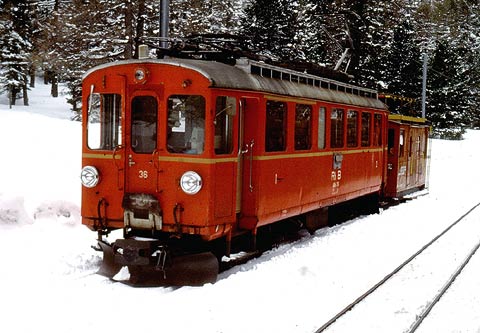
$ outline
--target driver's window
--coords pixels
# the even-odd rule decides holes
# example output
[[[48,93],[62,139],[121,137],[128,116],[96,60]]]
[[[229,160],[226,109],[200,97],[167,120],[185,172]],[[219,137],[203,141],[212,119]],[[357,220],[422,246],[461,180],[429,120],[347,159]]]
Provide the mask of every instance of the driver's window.
[[[173,95],[168,98],[167,105],[168,105],[167,122],[167,150],[171,153],[194,154],[202,154],[204,150],[205,138],[205,97],[197,95]]]

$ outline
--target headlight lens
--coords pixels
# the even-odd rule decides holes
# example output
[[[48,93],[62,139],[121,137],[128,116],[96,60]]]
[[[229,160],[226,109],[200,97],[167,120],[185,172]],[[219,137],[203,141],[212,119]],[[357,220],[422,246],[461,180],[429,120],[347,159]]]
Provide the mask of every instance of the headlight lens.
[[[202,180],[201,176],[197,173],[193,171],[186,171],[182,176],[180,180],[180,185],[183,191],[188,194],[193,195],[197,193],[201,190],[202,186]]]
[[[98,171],[95,167],[91,166],[84,166],[81,172],[81,181],[83,185],[84,186],[88,188],[92,188],[96,186],[99,182],[99,175]]]

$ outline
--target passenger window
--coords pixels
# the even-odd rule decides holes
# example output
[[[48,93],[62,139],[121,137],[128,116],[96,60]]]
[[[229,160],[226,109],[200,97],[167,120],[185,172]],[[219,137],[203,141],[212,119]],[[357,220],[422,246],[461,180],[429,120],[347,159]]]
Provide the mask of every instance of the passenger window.
[[[131,147],[135,153],[151,153],[156,149],[157,145],[157,100],[152,96],[137,96],[132,100],[131,113]]]
[[[312,106],[310,105],[297,104],[296,107],[295,130],[295,150],[306,150],[311,148],[311,124],[312,110]]]
[[[374,146],[381,146],[382,144],[382,115],[378,114],[375,114],[374,119]]]
[[[362,120],[361,139],[361,143],[362,147],[366,147],[370,146],[370,138],[371,118],[371,114],[369,113],[362,113]]]
[[[214,146],[216,154],[228,154],[232,153],[233,149],[233,118],[236,114],[237,106],[235,97],[222,96],[218,96],[216,100],[215,116],[214,123],[215,127]]]
[[[87,134],[87,144],[90,149],[101,150],[114,150],[117,146],[121,145],[122,128],[121,127],[121,96],[118,94],[98,94],[94,93],[89,96]]]
[[[205,127],[205,97],[197,95],[173,95],[168,98],[167,105],[167,150],[172,153],[193,154],[202,154],[204,149]]]
[[[357,147],[358,145],[358,112],[356,111],[349,110],[347,113],[347,147]]]
[[[318,128],[318,148],[320,149],[324,149],[325,147],[325,120],[326,108],[324,107],[320,107],[319,109]]]
[[[286,138],[287,132],[286,128],[287,122],[287,105],[285,102],[273,101],[268,100],[266,104],[266,127],[265,148],[267,152],[284,151],[286,148]]]
[[[344,145],[344,109],[333,109],[331,113],[331,145],[330,143],[331,148],[342,148]]]

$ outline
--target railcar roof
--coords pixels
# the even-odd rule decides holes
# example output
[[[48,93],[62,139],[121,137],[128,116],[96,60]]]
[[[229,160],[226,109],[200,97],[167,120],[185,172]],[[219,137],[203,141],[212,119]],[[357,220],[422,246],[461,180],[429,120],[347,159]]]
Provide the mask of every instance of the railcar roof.
[[[147,63],[154,64],[161,64],[185,68],[196,71],[209,80],[212,87],[217,88],[249,90],[300,98],[314,99],[343,104],[386,110],[385,104],[377,99],[375,91],[358,87],[311,75],[243,59],[235,66],[224,64],[219,62],[189,59],[172,59],[141,59],[127,60],[109,63],[98,66],[86,72],[83,79],[96,70],[122,65]],[[277,70],[282,78],[286,74],[298,80],[273,78],[251,73],[253,67],[258,71],[258,67],[266,69],[266,72],[271,73]],[[332,89],[324,88],[318,82],[323,82],[336,88]],[[300,83],[298,76],[304,79],[305,83]]]

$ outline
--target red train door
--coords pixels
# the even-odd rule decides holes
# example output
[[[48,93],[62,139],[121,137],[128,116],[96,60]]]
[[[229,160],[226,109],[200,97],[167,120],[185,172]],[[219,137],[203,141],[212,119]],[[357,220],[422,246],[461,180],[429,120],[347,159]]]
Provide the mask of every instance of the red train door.
[[[157,186],[158,149],[158,115],[159,103],[157,97],[152,94],[137,94],[130,99],[130,104],[126,112],[126,140],[125,144],[126,182],[126,193],[141,193],[152,194],[156,192]]]
[[[241,124],[239,129],[241,133],[239,137],[242,150],[241,154],[242,162],[239,161],[239,173],[237,194],[239,197],[237,203],[237,211],[241,209],[240,227],[244,229],[254,229],[257,224],[257,212],[256,208],[257,204],[256,188],[255,165],[254,157],[258,147],[258,145],[255,139],[258,128],[258,112],[259,102],[258,98],[250,98],[244,97],[241,101]]]

